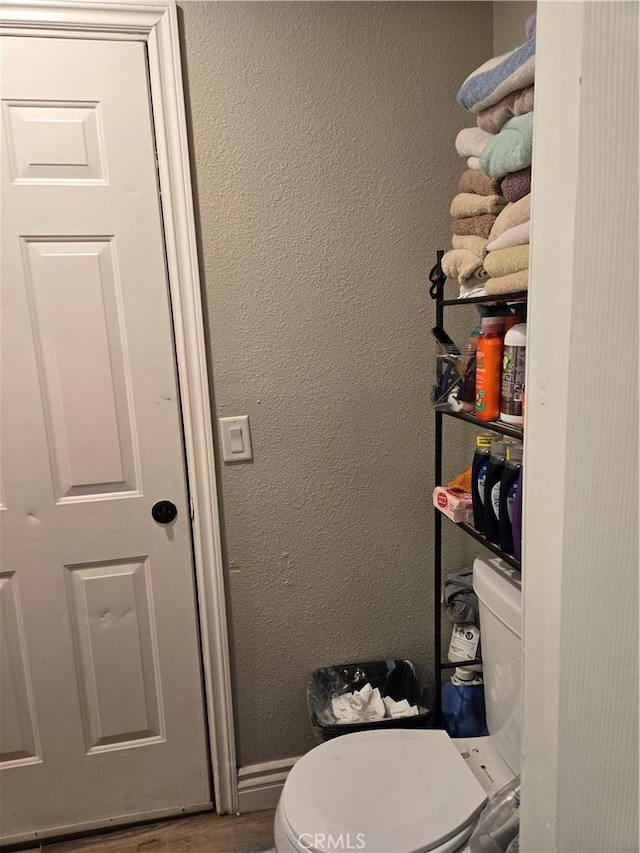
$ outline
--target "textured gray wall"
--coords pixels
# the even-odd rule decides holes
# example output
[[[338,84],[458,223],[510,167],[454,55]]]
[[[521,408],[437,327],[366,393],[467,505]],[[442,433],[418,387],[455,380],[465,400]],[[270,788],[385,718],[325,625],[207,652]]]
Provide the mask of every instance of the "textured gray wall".
[[[493,46],[495,55],[500,55],[524,43],[526,39],[525,32],[525,23],[527,19],[536,9],[537,3],[533,0],[494,0],[493,7]]]
[[[438,248],[450,241],[448,207],[461,167],[452,143],[459,128],[472,123],[454,100],[460,81],[492,53],[492,5],[488,3],[249,3],[183,2],[181,16],[216,416],[250,415],[255,462],[219,466],[239,756],[242,765],[299,754],[314,745],[307,718],[304,688],[309,671],[324,664],[394,655],[412,658],[429,670],[432,652],[432,556],[433,418],[428,404],[433,352],[428,331],[434,320],[425,278]],[[446,473],[455,475],[471,458],[473,429],[455,424],[449,439],[458,456],[449,460]],[[463,560],[463,534],[449,530],[452,567]],[[466,320],[452,332],[469,332]]]

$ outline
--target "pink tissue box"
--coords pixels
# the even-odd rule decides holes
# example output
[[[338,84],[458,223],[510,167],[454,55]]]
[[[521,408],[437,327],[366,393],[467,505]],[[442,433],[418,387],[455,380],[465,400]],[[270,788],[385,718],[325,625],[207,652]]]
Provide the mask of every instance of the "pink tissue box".
[[[433,496],[433,503],[436,508],[453,521],[457,523],[466,523],[471,524],[473,521],[473,514],[472,497],[470,493],[461,490],[439,486],[434,489]]]

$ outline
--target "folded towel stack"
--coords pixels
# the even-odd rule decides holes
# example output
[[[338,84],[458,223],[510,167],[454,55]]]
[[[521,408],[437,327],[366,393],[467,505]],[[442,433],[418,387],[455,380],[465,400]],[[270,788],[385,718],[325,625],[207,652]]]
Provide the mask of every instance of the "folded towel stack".
[[[460,156],[467,158],[468,169],[460,180],[459,193],[451,204],[454,237],[453,250],[443,257],[443,269],[446,275],[458,278],[462,296],[486,294],[499,295],[527,289],[528,281],[530,225],[530,207],[536,34],[534,13],[526,22],[526,42],[511,52],[486,62],[466,79],[458,93],[458,102],[476,116],[477,126],[460,131],[456,140],[456,149]],[[471,239],[477,242],[464,245],[455,241]]]
[[[461,177],[459,187],[460,191],[452,200],[450,210],[453,230],[452,249],[442,257],[442,268],[446,276],[459,282],[461,298],[484,295],[483,284],[488,275],[483,265],[488,237],[497,220],[497,216],[504,208],[507,202],[499,192],[499,187],[479,171],[469,170]]]
[[[500,213],[507,203],[500,187],[500,180],[491,178],[480,170],[480,160],[486,147],[494,141],[495,136],[476,126],[462,129],[455,140],[456,152],[467,161],[468,168],[459,179],[458,193],[451,202],[450,213],[452,217],[453,247],[442,259],[443,270],[448,278],[457,279],[460,285],[460,296],[465,297],[484,295],[483,283],[488,275],[483,265],[488,237]]]
[[[458,193],[451,202],[450,213],[452,217],[453,247],[442,259],[442,267],[446,276],[459,281],[461,297],[484,295],[483,281],[488,277],[483,265],[487,241],[498,215],[507,203],[500,189],[500,181],[491,178],[473,166],[463,173],[459,182]],[[462,129],[456,140],[456,150],[461,157],[468,157],[467,164],[472,160],[477,160],[493,137],[476,127]]]

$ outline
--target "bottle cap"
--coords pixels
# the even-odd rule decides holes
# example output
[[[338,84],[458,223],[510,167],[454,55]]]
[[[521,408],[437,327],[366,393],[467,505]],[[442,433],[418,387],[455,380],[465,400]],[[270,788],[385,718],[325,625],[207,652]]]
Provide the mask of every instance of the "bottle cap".
[[[504,328],[505,332],[506,332],[513,327],[520,324],[521,322],[520,318],[516,315],[510,315],[504,318]]]
[[[506,337],[505,344],[511,346],[526,346],[527,332],[527,324],[525,323],[519,322],[506,330],[505,339]]]
[[[482,674],[466,667],[456,667],[453,675],[451,678],[452,683],[457,684],[482,684]]]
[[[491,448],[491,456],[505,458],[506,452],[506,445],[504,441],[493,441]]]
[[[523,455],[523,449],[522,445],[512,445],[507,448],[507,460],[518,464],[522,463]]]
[[[476,436],[476,446],[479,448],[490,448],[495,438],[495,435],[490,433],[484,433]]]
[[[504,317],[488,316],[490,317],[482,317],[481,326],[483,332],[487,331],[498,332],[504,330]]]

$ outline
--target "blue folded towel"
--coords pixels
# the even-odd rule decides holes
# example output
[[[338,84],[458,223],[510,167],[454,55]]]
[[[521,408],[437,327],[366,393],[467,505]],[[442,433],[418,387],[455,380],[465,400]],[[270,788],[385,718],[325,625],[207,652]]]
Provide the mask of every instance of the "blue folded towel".
[[[533,112],[513,117],[506,122],[499,133],[484,148],[480,157],[481,170],[491,178],[499,179],[510,173],[517,172],[530,166],[532,162],[533,132],[533,124],[534,114]]]
[[[461,106],[475,113],[479,112],[491,106],[510,94],[533,84],[535,71],[535,52],[536,40],[535,35],[524,44],[508,53],[489,60],[468,76],[458,93],[457,99]]]

